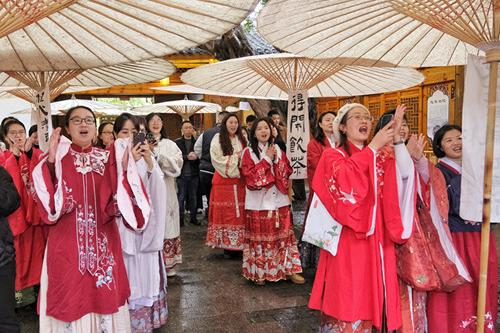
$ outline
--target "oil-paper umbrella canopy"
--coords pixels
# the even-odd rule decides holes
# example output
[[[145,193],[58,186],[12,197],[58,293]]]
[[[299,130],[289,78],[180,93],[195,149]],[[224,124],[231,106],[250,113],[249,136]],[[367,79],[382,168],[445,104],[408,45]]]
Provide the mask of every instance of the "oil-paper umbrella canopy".
[[[175,92],[183,93],[188,94],[199,94],[217,96],[229,97],[246,98],[257,99],[261,99],[266,98],[261,96],[237,95],[233,93],[226,93],[217,91],[213,91],[196,87],[186,84],[182,84],[178,85],[172,85],[161,87],[152,88],[150,89],[157,90]]]
[[[416,85],[422,82],[424,78],[417,70],[407,68],[383,67],[374,68],[348,65],[354,61],[349,58],[327,59],[306,58],[289,54],[273,54],[233,59],[200,67],[190,70],[182,75],[182,80],[188,84],[201,88],[239,95],[247,95],[258,96],[274,99],[288,99],[287,130],[287,155],[290,160],[293,171],[291,178],[296,179],[302,179],[307,177],[307,159],[306,152],[309,134],[308,97],[351,96],[373,94],[402,89]]]
[[[87,69],[89,70],[72,70],[48,72],[10,72],[0,73],[0,82],[4,82],[4,85],[11,85],[11,89],[19,86],[26,85],[30,89],[19,91],[17,96],[27,99],[34,103],[36,112],[32,118],[39,126],[40,142],[40,146],[44,151],[48,146],[48,134],[51,128],[50,105],[50,100],[63,91],[67,89],[73,90],[82,87],[106,87],[116,85],[130,84],[147,82],[162,79],[174,73],[176,69],[171,63],[163,59],[157,59],[159,58],[124,64]]]
[[[72,99],[65,100],[51,103],[51,109],[54,115],[63,115],[71,108],[77,106],[83,106],[87,107],[91,109],[98,115],[118,115],[125,111],[127,107],[123,105],[119,105],[91,100],[88,100],[72,98]],[[13,113],[14,115],[21,114],[31,114],[31,108],[22,110]]]
[[[182,75],[182,80],[188,84],[196,87],[229,94],[257,96],[273,99],[288,99],[290,93],[298,90],[307,91],[309,97],[325,97],[367,95],[403,89],[420,84],[424,78],[422,74],[415,70],[407,68],[381,67],[372,68],[368,67],[347,65],[354,60],[349,58],[327,59],[319,59],[303,57],[290,54],[270,54],[232,59],[192,69]]]
[[[321,1],[279,0],[269,2],[260,13],[257,22],[257,28],[264,38],[277,47],[288,52],[313,57],[347,57],[373,59],[373,64],[383,61],[400,66],[422,67],[456,65],[466,64],[467,54],[481,54],[487,47],[483,43],[493,39],[492,14],[492,1],[472,1],[466,0],[438,1],[424,1],[379,0],[361,1],[351,0],[345,1],[333,0]]]
[[[26,26],[40,19],[60,10],[77,1],[75,0],[0,0],[0,38],[10,33]]]
[[[163,113],[176,113],[180,115],[183,119],[189,119],[190,116],[196,113],[216,113],[221,111],[221,108],[218,104],[205,102],[195,101],[185,99],[181,100],[171,101],[148,105],[140,107],[133,108],[133,112],[136,114]]]
[[[0,39],[0,71],[52,71],[76,69],[85,69],[134,62],[175,53],[184,49],[205,43],[222,35],[245,19],[258,1],[240,0],[194,0],[190,1],[162,0],[155,1],[149,0],[138,1],[116,0],[79,0],[62,9],[18,30],[14,31]]]
[[[176,68],[168,61],[157,58],[134,63],[122,64],[99,68],[94,68],[83,71],[81,70],[74,70],[50,72],[0,72],[0,87],[8,93],[31,102],[35,101],[37,93],[48,85],[50,98],[51,101],[60,94],[64,92],[72,92],[112,86],[146,82],[165,78],[175,72]]]

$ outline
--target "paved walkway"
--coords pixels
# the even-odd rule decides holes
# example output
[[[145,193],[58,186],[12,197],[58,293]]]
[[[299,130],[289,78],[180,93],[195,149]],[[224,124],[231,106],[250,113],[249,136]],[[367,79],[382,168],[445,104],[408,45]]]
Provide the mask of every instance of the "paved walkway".
[[[201,332],[205,333],[216,332],[263,332],[267,333],[292,332],[316,332],[318,327],[317,314],[306,307],[313,280],[311,271],[305,273],[307,283],[303,285],[296,285],[288,281],[268,283],[264,286],[256,286],[241,276],[241,259],[224,259],[222,250],[209,248],[204,245],[206,226],[193,226],[188,223],[181,231],[184,263],[178,267],[178,276],[168,279],[168,296],[169,318],[166,326],[155,331],[155,333],[172,332]],[[19,310],[18,314],[22,323],[22,332],[30,333],[38,332],[38,319],[32,307],[26,307]],[[302,207],[298,207],[299,211],[295,213],[297,221],[302,221],[303,216]]]

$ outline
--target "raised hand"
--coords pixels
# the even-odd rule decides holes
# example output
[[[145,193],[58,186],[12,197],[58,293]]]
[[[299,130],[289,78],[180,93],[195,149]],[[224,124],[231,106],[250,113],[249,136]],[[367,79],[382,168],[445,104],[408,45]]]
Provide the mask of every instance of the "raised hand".
[[[397,106],[394,117],[393,116],[394,124],[393,128],[394,130],[394,140],[392,141],[396,142],[401,140],[400,132],[404,118],[405,112],[407,108],[405,104],[401,104]]]
[[[133,157],[136,162],[142,158],[141,147],[141,143],[137,143],[134,147],[131,148],[131,150]]]
[[[55,158],[58,145],[59,144],[61,135],[60,136],[61,128],[59,127],[55,129],[54,129],[49,139],[48,160],[49,163],[53,163],[55,162]]]
[[[423,157],[423,153],[426,142],[426,141],[425,135],[421,134],[417,136],[417,134],[412,134],[409,139],[407,146],[408,151],[411,157],[415,160],[419,160]]]
[[[392,120],[387,124],[379,131],[377,133],[373,138],[369,145],[372,149],[378,150],[383,147],[387,144],[393,142],[394,135],[394,131],[393,127],[395,122],[396,121]]]
[[[276,149],[274,145],[270,145],[267,149],[266,151],[266,155],[272,160],[274,160],[274,159],[276,155]]]

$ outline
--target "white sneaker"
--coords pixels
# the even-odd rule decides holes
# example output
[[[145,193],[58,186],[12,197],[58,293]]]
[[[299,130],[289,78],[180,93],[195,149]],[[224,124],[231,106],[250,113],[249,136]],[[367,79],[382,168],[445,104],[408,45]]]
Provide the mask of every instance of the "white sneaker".
[[[167,277],[171,277],[176,276],[177,273],[175,269],[172,268],[172,269],[167,270]]]
[[[204,214],[204,210],[202,208],[198,208],[197,211],[197,215]]]

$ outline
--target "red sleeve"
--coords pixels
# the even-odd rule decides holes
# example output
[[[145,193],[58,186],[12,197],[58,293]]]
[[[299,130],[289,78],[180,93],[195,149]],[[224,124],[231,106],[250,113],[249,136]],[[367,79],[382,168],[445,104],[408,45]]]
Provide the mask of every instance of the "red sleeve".
[[[318,165],[313,181],[312,188],[333,218],[341,224],[352,229],[354,232],[358,233],[358,237],[364,238],[371,228],[372,224],[372,213],[375,201],[374,186],[375,153],[368,147],[357,153],[351,156],[343,155],[338,149],[328,149],[324,151]]]
[[[311,185],[315,172],[323,150],[321,146],[316,139],[312,139],[309,143],[307,149],[307,167],[308,181],[310,185]]]
[[[101,218],[105,224],[112,221],[119,215],[118,205],[116,199],[117,177],[116,157],[114,149],[112,148],[109,155],[108,160],[106,164],[104,173],[103,182],[100,187],[100,202],[102,214]]]
[[[257,164],[252,160],[251,154],[249,149],[246,149],[243,154],[241,171],[245,178],[246,185],[248,189],[253,190],[259,190],[263,188],[267,188],[271,186],[275,183],[275,178],[272,172],[272,165],[265,159],[260,160]]]
[[[13,182],[20,197],[20,205],[13,213],[8,216],[8,222],[14,237],[24,232],[29,226],[26,220],[25,215],[26,192],[24,186],[19,168],[19,164],[14,155],[11,155],[5,162],[4,166],[6,171],[12,176]]]
[[[288,194],[289,178],[292,172],[292,169],[285,153],[282,150],[281,157],[274,165],[275,184],[278,190],[284,194]]]

